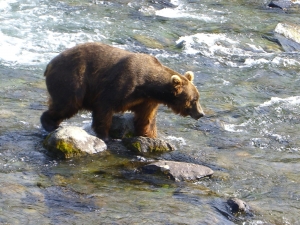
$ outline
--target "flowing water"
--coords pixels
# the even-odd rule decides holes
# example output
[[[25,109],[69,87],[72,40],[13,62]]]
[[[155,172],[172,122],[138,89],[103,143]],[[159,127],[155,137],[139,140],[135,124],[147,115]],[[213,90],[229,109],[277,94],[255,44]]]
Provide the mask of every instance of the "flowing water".
[[[61,0],[0,0],[0,206],[0,224],[300,224],[300,134],[300,103],[299,84],[300,66],[299,53],[283,51],[278,44],[265,37],[272,37],[274,29],[279,22],[299,23],[299,13],[269,9],[262,0],[211,1],[175,0],[171,1],[127,0],[105,1]],[[201,93],[201,103],[207,115],[198,121],[174,115],[169,109],[161,107],[158,114],[158,127],[160,136],[174,143],[180,156],[187,155],[214,169],[216,173],[214,177],[193,183],[180,183],[148,177],[135,172],[136,165],[132,159],[115,149],[99,155],[64,161],[58,161],[48,157],[42,143],[46,134],[41,127],[39,117],[47,107],[47,94],[44,82],[43,72],[50,59],[66,48],[88,41],[98,41],[132,51],[155,55],[162,63],[182,73],[188,70],[195,71],[195,83]],[[248,203],[252,210],[250,214],[231,215],[224,203],[229,197],[237,197]],[[63,123],[84,127],[89,126],[92,117],[87,113],[82,113]]]

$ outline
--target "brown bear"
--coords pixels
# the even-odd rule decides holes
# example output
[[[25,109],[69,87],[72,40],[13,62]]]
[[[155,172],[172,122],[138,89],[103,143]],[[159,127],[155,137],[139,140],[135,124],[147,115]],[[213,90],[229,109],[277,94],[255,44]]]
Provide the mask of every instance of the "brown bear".
[[[157,134],[156,127],[156,114],[159,104],[163,104],[169,107],[177,114],[184,116],[190,116],[195,119],[200,119],[204,114],[199,102],[199,93],[196,87],[192,83],[194,76],[192,72],[188,72],[182,75],[161,64],[155,57],[147,54],[135,53],[130,52],[111,46],[99,43],[84,43],[64,51],[50,61],[44,74],[48,91],[50,95],[49,102],[49,109],[42,114],[41,119],[42,125],[46,131],[52,131],[56,129],[63,120],[71,117],[76,114],[79,110],[88,110],[92,112],[93,121],[92,126],[98,137],[107,140],[113,114],[119,112],[132,111],[134,114],[134,122],[136,135],[155,138]]]

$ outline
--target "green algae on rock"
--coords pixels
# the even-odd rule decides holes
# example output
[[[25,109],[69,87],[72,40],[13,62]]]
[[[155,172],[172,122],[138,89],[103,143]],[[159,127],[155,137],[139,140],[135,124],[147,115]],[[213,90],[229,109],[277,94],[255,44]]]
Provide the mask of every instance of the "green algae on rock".
[[[145,155],[153,153],[161,153],[165,152],[172,151],[176,148],[175,147],[171,145],[171,144],[163,140],[155,138],[156,139],[139,136],[137,137],[129,138],[125,138],[122,140],[124,145],[129,149],[137,153],[145,154]]]
[[[61,127],[49,134],[44,141],[43,145],[51,154],[59,158],[63,158],[63,159],[81,156],[89,154],[94,154],[106,150],[107,148],[106,144],[100,139],[94,136],[90,135],[82,129],[78,127],[73,127],[69,126],[67,127]]]
[[[134,35],[134,39],[135,39],[139,42],[146,46],[147,47],[155,49],[163,49],[164,47],[161,43],[154,39],[153,38],[142,35]]]

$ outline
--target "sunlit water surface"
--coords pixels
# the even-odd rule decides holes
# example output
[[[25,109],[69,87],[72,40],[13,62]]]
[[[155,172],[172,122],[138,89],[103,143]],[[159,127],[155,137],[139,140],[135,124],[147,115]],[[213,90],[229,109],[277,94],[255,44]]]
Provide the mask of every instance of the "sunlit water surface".
[[[0,197],[0,224],[223,224],[299,224],[300,194],[300,143],[299,139],[300,117],[299,73],[300,69],[299,53],[285,52],[275,43],[263,37],[271,35],[278,22],[299,22],[299,14],[282,12],[266,8],[263,1],[189,1],[185,0],[171,1],[75,1],[0,0]],[[169,109],[161,107],[157,118],[160,137],[167,139],[177,146],[177,150],[182,156],[187,155],[214,169],[217,174],[212,178],[193,183],[176,183],[137,174],[131,158],[115,149],[96,156],[57,162],[48,156],[42,146],[45,133],[40,126],[39,117],[47,107],[47,94],[42,73],[50,59],[66,48],[88,41],[98,41],[132,51],[155,55],[164,64],[182,73],[188,70],[194,71],[196,77],[194,82],[201,94],[201,102],[207,116],[199,121],[174,115]],[[247,202],[254,214],[231,216],[223,203],[230,197],[237,197]],[[89,126],[91,119],[90,114],[82,113],[64,123],[84,127]]]

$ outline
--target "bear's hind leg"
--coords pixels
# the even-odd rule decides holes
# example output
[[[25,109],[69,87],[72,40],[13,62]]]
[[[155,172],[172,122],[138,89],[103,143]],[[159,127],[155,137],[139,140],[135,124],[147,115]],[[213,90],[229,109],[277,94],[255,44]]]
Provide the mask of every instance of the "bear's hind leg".
[[[112,121],[113,112],[111,111],[104,111],[100,109],[94,109],[92,115],[93,119],[92,126],[93,129],[97,135],[97,137],[101,139],[106,142],[109,141],[109,131]]]

